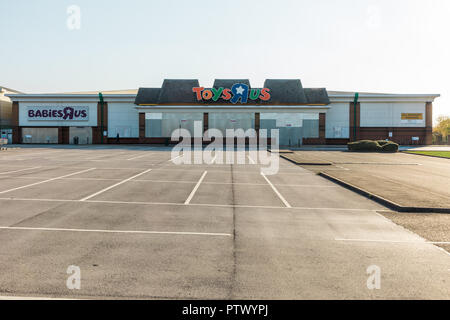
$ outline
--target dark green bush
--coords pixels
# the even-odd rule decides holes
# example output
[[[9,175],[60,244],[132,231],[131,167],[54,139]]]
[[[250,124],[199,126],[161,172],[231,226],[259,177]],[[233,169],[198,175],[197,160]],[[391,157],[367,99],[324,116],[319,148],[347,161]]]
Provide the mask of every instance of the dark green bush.
[[[382,152],[398,152],[399,146],[398,144],[391,141],[389,141],[384,145],[382,147]]]
[[[379,140],[380,141],[368,140],[362,140],[360,141],[359,141],[348,143],[348,149],[349,151],[358,152],[397,152],[399,145],[391,141]]]
[[[362,140],[360,141],[359,141],[348,143],[348,150],[350,151],[371,152],[376,152],[381,151],[381,147],[377,141],[367,140]]]

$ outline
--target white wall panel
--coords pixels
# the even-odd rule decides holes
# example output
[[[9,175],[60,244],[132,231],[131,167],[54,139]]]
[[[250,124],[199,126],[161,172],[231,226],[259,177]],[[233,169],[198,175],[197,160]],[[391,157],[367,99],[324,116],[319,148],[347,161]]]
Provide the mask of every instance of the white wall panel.
[[[426,105],[425,103],[407,102],[409,103],[361,103],[361,111],[360,126],[363,127],[425,127]],[[423,113],[423,120],[417,121],[402,121],[401,117],[402,113]]]
[[[121,138],[139,138],[139,112],[136,108],[136,105],[131,103],[116,103],[108,102],[108,137],[116,138],[118,132]]]
[[[326,113],[326,138],[349,138],[349,103],[334,103],[330,105],[330,109]]]

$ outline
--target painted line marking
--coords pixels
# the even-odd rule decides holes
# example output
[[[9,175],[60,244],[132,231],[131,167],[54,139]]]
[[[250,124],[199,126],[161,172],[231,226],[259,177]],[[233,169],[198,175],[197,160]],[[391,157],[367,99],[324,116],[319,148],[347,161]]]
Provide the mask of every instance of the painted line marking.
[[[169,160],[168,161],[168,162],[172,162],[177,159],[183,156],[181,155],[178,156]]]
[[[336,167],[346,171],[350,171],[350,169],[337,165],[334,166]],[[324,169],[327,170],[329,169]]]
[[[148,169],[138,174],[126,179],[119,182],[113,185],[103,189],[80,200],[81,201],[85,201],[96,196],[101,194],[116,187],[129,181],[133,179],[151,171],[153,169]]]
[[[215,155],[209,164],[214,164],[217,158],[217,155]]]
[[[0,300],[82,300],[80,299],[62,298],[40,297],[35,297],[29,296],[25,297],[19,296],[0,296]]]
[[[147,156],[149,156],[149,154],[145,154],[143,155],[136,156],[125,160],[129,161],[141,158]]]
[[[6,172],[1,172],[0,175],[15,173],[24,171],[36,169],[40,168],[42,167],[33,167],[31,168],[30,168],[18,170]]]
[[[338,238],[334,239],[337,241],[356,242],[371,242],[390,243],[402,243],[421,244],[450,244],[450,242],[446,242],[422,241],[414,241],[394,240],[389,240],[369,239],[345,239]]]
[[[204,171],[204,172],[193,189],[189,196],[184,203],[186,205],[188,205],[194,196],[200,185],[205,177],[207,173],[207,171]]]
[[[233,235],[225,233],[214,233],[192,232],[180,232],[158,231],[153,231],[131,230],[116,230],[94,229],[82,229],[60,228],[50,228],[28,227],[10,227],[0,226],[0,229],[7,230],[12,230],[35,231],[52,231],[75,232],[82,232],[105,233],[111,233],[134,234],[152,234],[175,235],[199,235],[206,236],[204,235],[211,236],[224,236],[229,237]]]
[[[287,208],[292,208],[290,204],[287,201],[276,188],[265,175],[266,174],[262,173],[261,174],[271,187],[273,190],[284,204]]]
[[[3,194],[9,192],[18,190],[29,187],[33,186],[38,185],[56,180],[57,180],[75,175],[90,171],[97,169],[95,168],[92,168],[88,169],[80,171],[62,176],[45,180],[27,185],[15,188],[3,191],[0,192],[0,194]]]
[[[0,198],[0,200],[11,201],[26,201],[49,202],[71,202],[76,203],[80,202],[91,203],[122,204],[129,205],[162,205],[183,206],[187,206],[183,203],[176,203],[154,202],[125,201],[95,200],[86,200],[86,201],[66,199],[47,199],[17,198]],[[201,204],[197,203],[195,204],[189,204],[188,206],[212,207],[233,208],[250,208],[271,209],[275,209],[277,210],[282,209],[289,210],[287,209],[300,210],[316,210],[339,211],[347,211],[370,212],[375,212],[380,209],[364,209],[344,208],[304,207],[293,207],[289,208],[281,206],[263,206],[241,205],[213,204]]]
[[[256,164],[256,163],[249,155],[247,156],[251,164]]]
[[[133,182],[144,182],[167,183],[179,183],[190,184],[197,183],[197,180],[165,180],[143,179],[134,179]],[[274,183],[275,186],[288,187],[311,188],[327,188],[325,189],[334,188],[341,188],[340,186],[334,185],[329,186],[329,185],[324,186],[322,185],[313,185],[291,184],[280,184]],[[211,181],[207,182],[202,182],[203,184],[220,185],[229,185],[264,186],[268,185],[265,183],[246,183],[216,182]],[[60,180],[85,181],[120,181],[123,179],[115,178],[61,178]],[[6,176],[7,178],[35,180],[36,179],[50,179],[50,177],[35,176],[31,177],[26,177],[18,176],[20,177],[10,176]]]

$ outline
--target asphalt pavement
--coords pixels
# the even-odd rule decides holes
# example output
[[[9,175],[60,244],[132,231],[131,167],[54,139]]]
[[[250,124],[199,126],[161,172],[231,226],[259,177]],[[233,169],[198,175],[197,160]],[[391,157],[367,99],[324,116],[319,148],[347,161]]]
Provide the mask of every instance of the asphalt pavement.
[[[289,162],[280,158],[279,172],[274,175],[261,175],[261,160],[246,153],[246,164],[218,164],[176,165],[169,148],[138,146],[36,146],[0,152],[0,297],[26,297],[112,299],[131,298],[154,299],[360,299],[450,299],[450,255],[436,245],[388,220],[379,213],[386,208]],[[77,266],[81,272],[81,289],[68,289],[67,284],[69,266]],[[380,269],[380,289],[370,290],[367,284],[374,266]]]

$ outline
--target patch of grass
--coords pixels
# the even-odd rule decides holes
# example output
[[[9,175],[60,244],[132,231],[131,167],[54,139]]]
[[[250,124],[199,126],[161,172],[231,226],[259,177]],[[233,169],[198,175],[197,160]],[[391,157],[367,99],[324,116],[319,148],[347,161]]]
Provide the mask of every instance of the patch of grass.
[[[416,154],[429,156],[445,158],[449,158],[450,160],[450,151],[405,151],[405,153]]]

